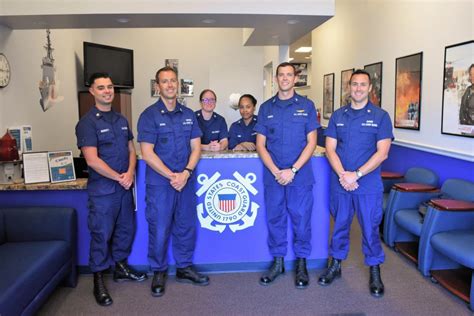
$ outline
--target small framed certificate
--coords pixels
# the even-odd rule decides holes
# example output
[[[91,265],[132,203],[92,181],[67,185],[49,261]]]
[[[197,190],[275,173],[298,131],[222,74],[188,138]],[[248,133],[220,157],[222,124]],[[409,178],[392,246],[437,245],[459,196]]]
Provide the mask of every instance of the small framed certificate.
[[[48,152],[49,173],[50,173],[52,183],[71,181],[76,180],[75,172],[74,168],[72,151],[57,151],[53,152]]]
[[[48,165],[48,152],[36,152],[34,153],[23,153],[23,159],[25,182],[27,184],[33,183],[50,182],[50,175]]]

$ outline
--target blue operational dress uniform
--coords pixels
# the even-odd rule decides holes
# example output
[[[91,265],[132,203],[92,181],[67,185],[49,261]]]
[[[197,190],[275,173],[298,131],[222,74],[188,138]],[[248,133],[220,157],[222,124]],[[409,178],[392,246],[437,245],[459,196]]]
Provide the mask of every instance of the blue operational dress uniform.
[[[243,118],[233,123],[232,124],[229,130],[229,149],[233,149],[239,144],[243,142],[249,142],[256,143],[256,135],[257,133],[253,130],[257,122],[257,116],[254,115],[252,119],[248,125],[245,125]]]
[[[132,191],[124,189],[118,182],[101,175],[90,167],[87,187],[89,198],[88,226],[91,233],[91,238],[89,264],[92,272],[103,271],[109,267],[109,244],[110,246],[112,259],[116,262],[122,261],[129,256],[135,232],[135,226],[134,203]],[[98,156],[111,168],[120,174],[128,171],[129,165],[129,151],[128,142],[133,139],[133,135],[129,128],[126,118],[114,111],[101,112],[94,106],[78,123],[76,127],[77,147],[97,147]]]
[[[196,198],[194,190],[195,184],[195,175],[190,176],[187,183],[181,192],[176,191],[170,184],[170,180],[159,174],[147,165],[146,170],[146,217],[149,227],[149,242],[148,257],[152,271],[166,271],[168,266],[167,250],[171,233],[173,253],[177,268],[184,268],[191,265],[195,246],[195,235],[197,218],[196,209]],[[173,111],[169,112],[161,99],[154,104],[148,107],[140,116],[138,123],[138,141],[154,144],[154,152],[169,169],[174,172],[182,172],[186,166],[191,152],[190,140],[195,138],[199,138],[202,134],[197,122],[195,114],[189,109],[178,103]]]
[[[330,210],[334,220],[334,226],[330,252],[334,259],[346,260],[349,250],[349,236],[352,219],[355,211],[360,224],[363,236],[362,241],[362,247],[365,258],[365,265],[372,266],[382,264],[385,258],[379,236],[379,225],[382,219],[383,184],[381,178],[381,166],[357,180],[360,187],[348,193],[340,184],[338,175],[333,170],[331,174],[331,187]],[[367,162],[377,151],[377,142],[384,139],[393,139],[391,120],[387,112],[369,102],[363,109],[355,110],[351,108],[350,104],[339,109],[332,114],[325,135],[337,140],[336,152],[341,161],[345,171],[355,171]]]
[[[268,241],[270,252],[274,257],[284,257],[287,252],[287,212],[291,218],[294,237],[294,250],[296,257],[307,258],[311,252],[311,217],[313,202],[313,196],[312,192],[314,180],[311,162],[309,161],[300,168],[292,183],[285,186],[278,184],[268,168],[264,168],[264,179],[267,222],[269,234]],[[265,136],[267,149],[275,165],[280,169],[291,168],[298,158],[307,144],[307,134],[316,130],[319,126],[314,105],[312,101],[295,93],[291,99],[285,100],[280,100],[277,95],[263,103],[260,108],[258,116],[258,121],[255,127],[256,132]]]
[[[220,115],[214,112],[212,115],[210,120],[205,120],[202,115],[202,109],[195,112],[199,126],[200,130],[202,131],[201,144],[207,145],[212,141],[219,141],[225,138],[228,138],[228,131],[226,122],[224,118]]]

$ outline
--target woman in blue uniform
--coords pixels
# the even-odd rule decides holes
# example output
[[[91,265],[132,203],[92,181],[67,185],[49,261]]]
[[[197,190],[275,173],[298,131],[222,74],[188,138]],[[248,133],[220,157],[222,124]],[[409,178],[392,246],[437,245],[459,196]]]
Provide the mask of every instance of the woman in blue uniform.
[[[240,97],[238,107],[242,118],[232,124],[229,131],[229,149],[235,150],[248,151],[255,151],[256,149],[255,142],[256,144],[256,132],[254,131],[254,127],[257,122],[257,118],[254,114],[256,107],[257,100],[251,94],[245,94]]]
[[[215,92],[209,89],[205,89],[200,94],[200,98],[201,110],[195,111],[199,126],[203,134],[201,138],[201,149],[207,151],[217,151],[226,150],[228,147],[228,129],[224,117],[214,112],[216,105],[217,98]]]

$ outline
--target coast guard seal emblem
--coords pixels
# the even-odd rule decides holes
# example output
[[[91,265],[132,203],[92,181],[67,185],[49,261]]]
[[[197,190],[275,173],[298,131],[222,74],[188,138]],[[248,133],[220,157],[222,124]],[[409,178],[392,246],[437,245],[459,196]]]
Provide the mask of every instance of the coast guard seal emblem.
[[[205,174],[198,174],[197,181],[201,186],[195,194],[199,197],[204,196],[203,202],[197,205],[197,214],[202,228],[222,233],[228,227],[233,232],[245,229],[254,225],[259,206],[257,203],[251,201],[251,196],[249,192],[254,196],[258,193],[253,184],[256,180],[256,175],[253,173],[249,173],[244,177],[237,172],[233,173],[234,179],[224,179],[220,180],[221,174],[216,171],[210,178]]]

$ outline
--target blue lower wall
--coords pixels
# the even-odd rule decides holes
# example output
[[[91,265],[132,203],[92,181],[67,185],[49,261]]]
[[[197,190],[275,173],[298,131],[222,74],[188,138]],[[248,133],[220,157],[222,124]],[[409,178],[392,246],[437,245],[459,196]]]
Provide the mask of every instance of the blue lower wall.
[[[463,179],[469,181],[474,182],[474,163],[468,161],[414,149],[394,144],[392,144],[388,159],[382,164],[382,170],[397,172],[404,174],[406,170],[412,167],[423,167],[433,170],[439,177],[440,181],[440,185],[442,185],[446,179],[453,178]]]

